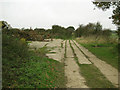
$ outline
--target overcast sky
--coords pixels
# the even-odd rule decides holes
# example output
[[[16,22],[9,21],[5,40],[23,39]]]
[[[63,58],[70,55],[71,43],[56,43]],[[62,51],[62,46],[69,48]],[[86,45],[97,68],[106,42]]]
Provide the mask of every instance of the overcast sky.
[[[46,29],[51,28],[51,26],[55,24],[58,25],[65,26],[63,27],[73,26],[76,28],[78,28],[79,24],[88,24],[89,22],[94,23],[98,21],[103,25],[103,29],[104,28],[116,29],[116,27],[113,23],[112,25],[112,20],[108,18],[112,15],[112,9],[105,11],[105,12],[97,8],[94,11],[95,5],[93,5],[92,0],[0,0],[0,20],[3,20],[8,22],[12,27],[23,28],[30,28],[28,27],[36,28],[36,27],[40,28],[44,28]]]

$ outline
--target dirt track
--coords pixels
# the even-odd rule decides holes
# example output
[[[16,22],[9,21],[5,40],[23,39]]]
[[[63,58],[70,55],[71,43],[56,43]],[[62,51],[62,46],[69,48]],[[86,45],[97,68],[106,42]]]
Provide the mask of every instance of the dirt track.
[[[31,47],[40,48],[46,45],[49,48],[47,49],[51,49],[51,51],[49,52],[53,52],[55,53],[47,53],[46,56],[48,56],[48,57],[63,63],[65,63],[65,74],[67,78],[67,85],[66,83],[67,88],[87,88],[89,87],[85,85],[86,80],[85,82],[84,76],[81,76],[79,67],[75,61],[74,59],[74,55],[69,43],[68,39],[67,41],[66,48],[66,58],[64,57],[65,51],[65,41],[64,41],[60,39],[54,39],[53,41],[47,42],[32,42],[30,45]],[[70,41],[71,44],[75,52],[77,57],[78,57],[78,60],[80,64],[94,64],[103,74],[114,86],[118,87],[118,72],[115,68],[103,61],[99,59],[94,55],[86,49],[80,45],[75,41],[74,42]],[[85,55],[88,57],[87,59],[85,56]],[[63,46],[60,45],[64,44],[63,45]]]

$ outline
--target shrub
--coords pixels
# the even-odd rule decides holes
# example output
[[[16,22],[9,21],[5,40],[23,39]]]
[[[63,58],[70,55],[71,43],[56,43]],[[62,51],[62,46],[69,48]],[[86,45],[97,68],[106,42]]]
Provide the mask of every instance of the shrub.
[[[4,86],[9,86],[13,83],[11,82],[14,82],[21,73],[19,72],[18,74],[19,68],[23,66],[23,63],[27,62],[29,55],[27,43],[24,41],[24,42],[21,40],[17,38],[7,34],[3,33],[2,38],[3,41],[2,46],[2,67],[3,73],[2,72],[3,81],[2,83],[4,88]]]

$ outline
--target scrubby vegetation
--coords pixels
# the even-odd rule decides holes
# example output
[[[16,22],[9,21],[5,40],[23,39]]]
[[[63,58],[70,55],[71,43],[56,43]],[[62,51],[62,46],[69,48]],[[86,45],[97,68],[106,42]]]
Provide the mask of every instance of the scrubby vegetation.
[[[54,38],[56,38],[67,39],[72,38],[72,34],[74,31],[75,30],[74,27],[70,26],[67,28],[62,27],[57,25],[53,25],[52,28],[51,32],[52,32]]]
[[[52,88],[65,87],[64,67],[63,64],[56,61],[48,58],[45,56],[45,52],[47,52],[46,48],[41,49],[34,51],[30,51],[28,47],[28,42],[27,42],[25,37],[20,36],[20,32],[22,31],[15,29],[3,29],[2,32],[2,42],[3,40],[2,47],[2,71],[3,69],[2,76],[2,82],[3,88]]]
[[[23,65],[23,64],[29,61],[29,54],[27,44],[26,42],[22,41],[18,38],[14,38],[16,37],[9,35],[11,34],[5,34],[7,33],[3,32],[2,39],[3,40],[2,47],[2,69],[4,72],[2,73],[3,79],[3,87],[7,87],[12,85],[14,82],[14,81],[18,79],[18,75],[19,76],[23,73],[19,71],[19,68],[24,66]]]
[[[112,41],[116,41],[117,43],[118,37],[114,37],[114,38],[111,36],[117,34],[117,32],[113,32],[112,30],[108,29],[103,29],[101,24],[98,22],[96,23],[90,23],[86,25],[81,25],[76,29],[75,34],[76,37],[91,38],[88,40],[92,39],[90,40],[98,41],[102,41],[104,44],[104,42],[108,42],[115,43]]]
[[[53,88],[61,87],[65,87],[64,67],[64,65],[63,64],[51,59],[47,58],[45,55],[47,51],[46,47],[40,48],[39,50],[31,51],[29,50],[28,43],[30,43],[30,41],[43,41],[44,39],[53,38],[70,38],[69,34],[73,34],[72,33],[74,29],[73,27],[69,27],[66,29],[62,27],[55,25],[52,28],[52,29],[47,30],[38,28],[34,29],[34,30],[30,28],[31,29],[26,29],[8,28],[5,24],[2,30],[2,42],[3,40],[2,47],[2,70],[4,71],[2,74],[3,78],[2,82],[3,88],[44,88],[52,87]],[[69,30],[68,33],[67,32],[67,30]],[[67,33],[69,35],[66,35]],[[66,34],[61,34],[64,33]]]

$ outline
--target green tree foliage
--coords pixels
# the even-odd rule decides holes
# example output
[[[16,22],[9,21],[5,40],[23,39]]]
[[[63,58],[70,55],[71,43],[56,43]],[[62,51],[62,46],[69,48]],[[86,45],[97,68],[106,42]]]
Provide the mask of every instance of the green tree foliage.
[[[97,40],[101,38],[102,37],[108,41],[109,37],[110,37],[112,32],[111,31],[110,29],[102,29],[102,25],[98,22],[96,23],[90,23],[86,25],[81,25],[83,24],[79,25],[80,26],[76,29],[75,34],[75,36],[78,37],[88,37],[92,36],[93,38],[93,35],[96,40]]]
[[[37,31],[40,35],[41,32],[45,32],[45,29],[43,28],[35,28],[34,31]]]
[[[104,29],[102,32],[102,36],[104,36],[106,40],[110,40],[110,37],[112,33],[112,31],[108,29]]]
[[[84,27],[81,23],[81,25],[78,25],[80,26],[76,29],[75,34],[76,37],[81,37],[85,32]]]
[[[98,22],[96,24],[92,23],[86,24],[88,25],[82,25],[84,24],[79,25],[79,26],[76,31],[75,34],[77,37],[85,36],[89,36],[94,34],[95,35],[99,35],[102,29],[102,25]]]
[[[74,27],[70,26],[67,28],[62,27],[58,25],[54,25],[53,24],[52,29],[51,31],[54,38],[60,38],[65,39],[73,37],[72,36],[72,34],[74,31],[75,30]]]
[[[110,17],[113,19],[113,23],[118,26],[118,35],[120,40],[120,1],[116,2],[98,2],[94,1],[93,4],[96,4],[94,5],[100,9],[104,10],[104,11],[110,8],[111,7],[113,7],[114,8],[113,13],[114,14]]]
[[[72,36],[72,33],[74,33],[75,29],[73,26],[70,26],[66,28],[67,32],[66,33],[67,36]]]
[[[100,9],[104,10],[105,11],[111,7],[113,7],[114,8],[112,17],[111,18],[113,19],[113,23],[117,25],[120,25],[120,18],[119,20],[120,14],[120,2],[95,2],[94,0],[93,4],[94,4]]]

